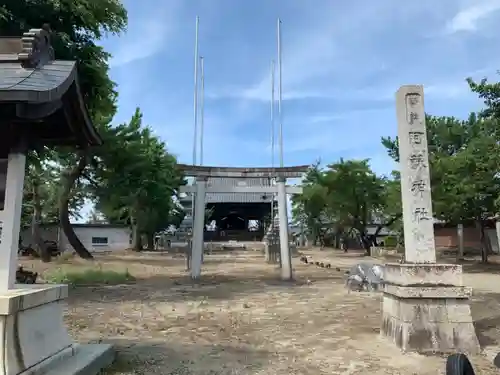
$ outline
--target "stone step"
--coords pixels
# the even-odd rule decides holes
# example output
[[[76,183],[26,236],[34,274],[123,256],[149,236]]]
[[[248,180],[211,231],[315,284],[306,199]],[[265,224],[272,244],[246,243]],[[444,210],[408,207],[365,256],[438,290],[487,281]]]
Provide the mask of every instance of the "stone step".
[[[115,352],[111,344],[80,344],[75,346],[75,351],[74,355],[62,358],[38,369],[34,370],[29,370],[25,374],[36,375],[48,374],[53,375],[96,375],[100,373],[102,369],[112,364],[115,359]]]

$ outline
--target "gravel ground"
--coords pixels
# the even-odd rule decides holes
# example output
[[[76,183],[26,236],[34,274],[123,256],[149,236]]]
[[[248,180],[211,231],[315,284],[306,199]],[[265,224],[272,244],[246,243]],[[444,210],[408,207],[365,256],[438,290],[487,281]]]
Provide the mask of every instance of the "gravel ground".
[[[360,259],[356,256],[329,251],[309,250],[302,252],[315,260],[332,263],[331,270],[300,263],[297,257],[293,261],[297,281],[290,283],[280,282],[278,270],[273,266],[265,264],[260,252],[248,251],[206,255],[202,283],[193,285],[184,270],[184,259],[178,255],[125,253],[98,257],[97,261],[103,269],[127,270],[138,279],[134,285],[79,287],[71,290],[65,322],[75,339],[82,342],[99,341],[114,343],[118,350],[117,362],[105,374],[125,375],[140,374],[277,374],[417,374],[426,375],[444,373],[444,357],[426,357],[415,354],[404,355],[379,336],[380,316],[380,294],[347,293],[343,286],[344,271]],[[492,269],[483,270],[470,267],[470,273],[465,276],[466,283],[474,288],[473,313],[485,354],[472,357],[479,373],[495,373],[491,360],[500,339],[498,306],[500,299],[500,265],[494,265]],[[32,260],[22,260],[23,265],[43,273],[53,268],[82,269],[90,267],[87,262],[71,258],[65,265],[58,262],[48,265]]]

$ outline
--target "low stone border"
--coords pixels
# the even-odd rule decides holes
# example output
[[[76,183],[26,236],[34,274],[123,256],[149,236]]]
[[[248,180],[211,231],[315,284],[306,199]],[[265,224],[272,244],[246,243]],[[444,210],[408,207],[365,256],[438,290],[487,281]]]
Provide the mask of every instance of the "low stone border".
[[[373,247],[372,247],[371,250],[371,256],[377,258],[383,258],[389,255],[392,256],[397,255],[399,254],[396,248]]]

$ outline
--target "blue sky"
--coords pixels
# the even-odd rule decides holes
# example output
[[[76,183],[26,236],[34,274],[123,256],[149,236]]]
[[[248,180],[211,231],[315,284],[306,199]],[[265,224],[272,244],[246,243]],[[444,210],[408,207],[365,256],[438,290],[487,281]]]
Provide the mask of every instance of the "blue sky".
[[[301,0],[163,0],[145,0],[140,2],[124,1],[130,15],[127,34],[107,39],[101,42],[112,55],[110,76],[118,83],[119,109],[115,123],[127,121],[138,105],[144,113],[144,119],[168,145],[169,150],[177,155],[180,162],[191,163],[193,139],[193,88],[195,17],[200,16],[200,53],[205,59],[205,122],[204,165],[270,166],[270,61],[276,58],[276,19],[282,18],[284,165],[310,164],[319,158],[326,163],[340,158],[370,158],[374,171],[387,174],[395,167],[380,144],[380,137],[396,134],[394,93],[402,84],[425,84],[426,111],[431,114],[463,117],[481,105],[475,95],[469,92],[464,77],[497,79],[495,71],[500,68],[500,35],[495,25],[500,19],[500,0],[424,0],[403,2],[394,0],[309,1]]]

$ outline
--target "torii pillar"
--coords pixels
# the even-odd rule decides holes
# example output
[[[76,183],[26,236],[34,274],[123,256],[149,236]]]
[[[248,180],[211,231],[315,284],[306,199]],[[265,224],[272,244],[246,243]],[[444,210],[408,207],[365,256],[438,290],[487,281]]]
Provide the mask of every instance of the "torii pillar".
[[[201,275],[201,267],[203,262],[204,242],[205,208],[206,186],[207,177],[196,177],[196,183],[194,184],[195,190],[195,204],[193,208],[193,231],[191,255],[191,276],[193,280],[199,279]]]
[[[289,239],[287,205],[287,195],[286,178],[280,176],[277,180],[278,215],[279,219],[280,250],[281,266],[281,278],[284,280],[292,280],[293,277]]]

